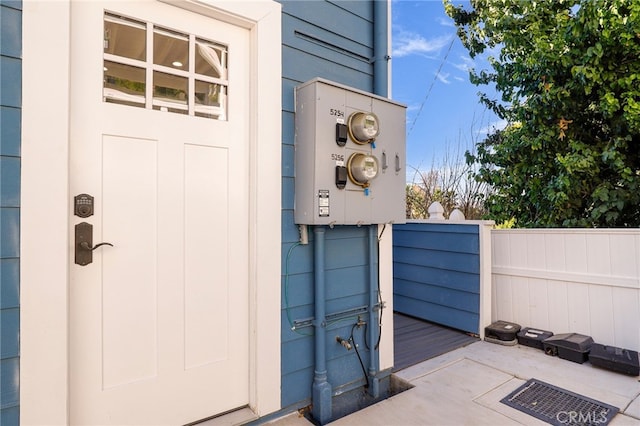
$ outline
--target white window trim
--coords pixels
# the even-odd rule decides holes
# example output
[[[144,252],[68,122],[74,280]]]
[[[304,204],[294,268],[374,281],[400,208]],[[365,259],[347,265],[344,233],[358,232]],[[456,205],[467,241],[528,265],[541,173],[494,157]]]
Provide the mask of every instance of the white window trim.
[[[68,424],[69,382],[68,288],[70,259],[73,255],[68,231],[71,200],[69,190],[69,170],[70,0],[53,2],[29,1],[23,3],[23,63],[21,229],[21,349],[20,388],[21,424]],[[250,386],[249,405],[258,416],[280,410],[280,369],[272,366],[280,366],[280,311],[281,187],[281,5],[273,0],[258,0],[242,2],[216,2],[212,0],[161,0],[176,6],[247,28],[251,33],[251,154],[250,216],[252,227],[250,234]],[[49,27],[54,22],[57,30],[44,33],[40,29]]]

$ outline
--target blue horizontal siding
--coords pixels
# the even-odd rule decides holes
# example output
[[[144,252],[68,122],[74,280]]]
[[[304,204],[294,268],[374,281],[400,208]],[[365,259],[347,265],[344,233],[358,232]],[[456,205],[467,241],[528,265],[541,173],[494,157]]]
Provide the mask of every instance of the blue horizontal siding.
[[[394,246],[393,251],[394,261],[399,264],[408,264],[454,271],[473,273],[479,273],[479,255],[473,254],[456,252],[451,250],[446,251],[428,250]],[[444,237],[438,233],[438,238]]]
[[[19,403],[19,359],[15,357],[13,358],[0,360],[0,388],[3,392],[0,392],[0,408],[3,412],[7,408],[16,407]]]
[[[20,156],[21,114],[21,109],[4,106],[0,106],[0,128],[0,155],[5,156],[10,156],[15,157]]]
[[[0,242],[0,258],[17,258],[19,255],[19,218],[20,212],[18,208],[10,208],[0,207],[0,233],[1,237]]]
[[[19,308],[12,308],[10,309],[4,309],[0,310],[0,359],[14,358],[19,356],[19,335],[20,313]]]
[[[20,59],[15,58],[2,55],[0,58],[0,74],[2,77],[0,80],[0,105],[19,108],[22,102],[21,96],[21,90],[22,78],[21,74],[22,70],[22,64]]]
[[[344,67],[339,63],[342,58],[334,54],[330,54],[333,60],[328,60],[321,56],[299,51],[285,45],[282,52],[283,70],[283,76],[296,82],[296,86],[304,82],[319,76],[332,81],[338,81],[345,85],[359,88],[362,84],[365,80],[369,91],[373,81],[371,70],[367,70],[362,67]],[[371,69],[371,65],[365,68]]]
[[[416,231],[409,229],[403,229],[394,241],[394,246],[402,247],[449,252],[479,254],[479,235],[476,233],[462,232],[451,232],[454,230],[438,231]],[[423,234],[427,234],[436,233],[443,238],[419,238],[418,235]],[[467,226],[466,228],[474,228]]]
[[[16,8],[8,6],[18,6],[17,2],[11,5],[3,3],[0,7],[0,26],[2,29],[2,37],[0,37],[0,55],[18,58],[22,58],[22,47],[21,38],[22,30],[21,11]]]
[[[283,244],[282,312],[281,317],[283,391],[281,395],[283,407],[301,405],[311,397],[311,383],[313,376],[314,358],[313,327],[303,327],[298,330],[291,330],[292,321],[314,319],[314,276],[313,272],[314,240],[313,227],[309,227],[309,245]],[[331,229],[325,226],[325,254],[326,310],[328,315],[369,305],[368,227],[342,226]],[[336,341],[336,337],[349,338],[353,325],[359,320],[356,315],[327,323],[326,348],[328,378],[334,389],[349,384],[365,382],[354,351],[348,351]],[[363,362],[368,363],[369,354],[364,341],[359,341]],[[354,336],[357,340],[362,338],[364,327],[354,329]],[[368,321],[367,315],[363,320]]]
[[[16,308],[19,307],[19,259],[15,258],[9,259],[0,259],[0,309]]]
[[[0,425],[19,425],[20,305],[19,294],[20,206],[21,105],[22,101],[22,5],[21,1],[0,0]]]
[[[283,76],[282,81],[283,90],[282,97],[282,103],[283,113],[295,113],[295,97],[294,95],[295,87],[304,81],[290,78]],[[287,131],[283,129],[283,134],[286,134]],[[291,130],[295,132],[295,128]]]
[[[295,198],[293,192],[295,187],[295,183],[293,177],[282,177],[282,199],[281,203],[282,209],[287,210],[294,210],[294,200]]]
[[[344,34],[346,29],[353,37],[347,38],[340,34],[331,31],[326,28],[315,26],[306,21],[290,15],[284,14],[282,24],[288,28],[294,28],[294,31],[284,31],[282,39],[283,45],[318,56],[332,55],[331,60],[339,59],[344,66],[357,68],[368,64],[374,50],[369,46],[364,44],[361,36],[366,34],[371,28],[371,23],[359,20],[357,24],[342,29]],[[361,35],[353,33],[359,28],[366,33]]]
[[[409,264],[397,262],[394,262],[394,279],[410,281],[417,280],[422,283],[445,288],[473,292],[479,291],[478,284],[478,275],[474,273],[470,273],[451,270],[447,270],[444,274],[442,269]]]
[[[412,281],[399,280],[395,280],[394,287],[394,294],[407,297],[426,302],[452,308],[458,310],[462,310],[474,313],[477,313],[477,308],[479,304],[479,294],[472,292],[462,291],[449,288],[434,286]]]
[[[0,410],[0,425],[20,425],[19,418],[19,407],[20,406],[16,405]]]
[[[449,307],[430,303],[398,295],[394,295],[394,309],[401,313],[464,331],[474,333],[478,333],[479,314],[472,313],[465,311],[453,310]]]
[[[291,330],[290,321],[309,319],[314,315],[314,242],[313,227],[309,227],[309,245],[291,247],[299,240],[298,226],[293,221],[295,183],[294,179],[295,109],[294,93],[297,86],[309,80],[319,77],[367,91],[373,89],[373,67],[369,60],[373,54],[373,1],[294,1],[282,0],[282,7],[282,177],[282,256],[283,260],[281,332],[282,387],[281,400],[283,408],[300,407],[310,404],[314,367],[314,348],[313,327],[306,327],[296,331]],[[368,238],[367,228],[339,226],[325,229],[325,256],[326,314],[358,308],[368,304],[369,277]],[[358,317],[351,317],[327,325],[327,376],[334,390],[363,381],[362,373],[354,351],[348,351],[336,342],[336,335],[348,338]],[[359,342],[362,347],[363,362],[368,363],[369,355],[363,342]],[[356,329],[353,336],[359,339],[363,330]]]
[[[394,225],[393,243],[394,271],[394,309],[398,312],[473,333],[478,333],[480,279],[479,226],[474,224],[422,223],[411,223],[404,225]]]
[[[294,224],[294,213],[292,209],[283,209],[281,216],[281,223],[282,243],[293,243],[299,241],[299,230],[298,226]],[[286,254],[286,251],[283,251],[282,256],[282,260]]]
[[[289,1],[281,1],[283,8],[283,34],[289,32],[290,28],[297,29],[297,26],[292,26],[285,20],[289,16],[325,31],[329,34],[335,34],[336,42],[341,43],[353,41],[372,49],[373,44],[373,10],[372,3],[368,1],[340,1],[336,2],[312,0],[308,1],[301,1],[297,0]]]
[[[3,207],[19,207],[20,201],[20,158],[14,157],[0,156],[0,205]]]
[[[291,374],[291,373],[307,369],[312,367],[314,362],[314,343],[313,339],[305,338],[301,337],[287,342],[287,348],[289,351],[299,354],[295,357],[292,357],[285,362],[282,362],[281,370],[283,375]],[[312,333],[312,330],[304,330],[308,334]]]
[[[281,384],[281,407],[286,408],[290,407],[299,408],[308,405],[311,401],[311,392],[314,373],[312,367],[311,367],[282,375]],[[283,347],[283,353],[289,348]]]
[[[22,10],[22,0],[0,0],[0,5],[1,5],[13,8],[18,10]]]

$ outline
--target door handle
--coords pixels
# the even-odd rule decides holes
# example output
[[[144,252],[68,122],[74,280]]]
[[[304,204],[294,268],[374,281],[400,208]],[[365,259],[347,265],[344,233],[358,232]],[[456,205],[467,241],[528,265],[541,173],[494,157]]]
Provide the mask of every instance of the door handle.
[[[94,246],[93,243],[93,226],[85,221],[75,225],[75,263],[82,266],[85,266],[93,262],[93,251],[99,247],[104,245],[113,246],[113,244],[106,242],[99,243]]]
[[[106,245],[113,247],[113,244],[106,242],[100,243],[94,246],[90,246],[90,245],[87,241],[83,241],[80,243],[80,247],[86,250],[88,250],[92,251],[96,249],[101,246]]]

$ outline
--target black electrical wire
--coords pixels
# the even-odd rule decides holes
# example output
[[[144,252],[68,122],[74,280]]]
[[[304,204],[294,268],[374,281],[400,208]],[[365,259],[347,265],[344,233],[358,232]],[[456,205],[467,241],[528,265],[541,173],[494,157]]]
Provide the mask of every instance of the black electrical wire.
[[[377,239],[378,264],[377,265],[378,270],[377,279],[377,294],[379,310],[378,333],[378,338],[376,343],[373,350],[378,350],[381,341],[382,329],[383,303],[381,294],[380,277],[380,242],[384,233],[387,224],[385,223]],[[369,325],[365,325],[365,347],[370,350],[367,339],[366,334],[366,327]]]
[[[384,307],[383,306],[383,302],[381,294],[380,279],[380,242],[384,233],[387,224],[385,223],[378,237],[377,241],[378,263],[377,267],[378,267],[377,285],[379,308],[379,323],[378,340],[375,346],[375,350],[377,350],[380,344],[382,332],[382,323],[383,311]]]
[[[358,349],[358,346],[355,341],[353,333],[355,328],[359,325],[359,322],[357,322],[352,326],[351,333],[349,339],[351,342],[355,350],[358,359],[366,382],[365,387],[365,388],[369,388],[369,383],[368,376]],[[366,341],[366,337],[365,335],[365,339]]]

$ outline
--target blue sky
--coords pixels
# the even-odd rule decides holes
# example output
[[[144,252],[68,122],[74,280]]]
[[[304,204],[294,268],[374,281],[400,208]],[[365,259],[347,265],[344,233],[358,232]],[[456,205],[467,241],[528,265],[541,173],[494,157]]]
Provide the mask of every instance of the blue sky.
[[[486,91],[487,87],[478,87],[471,84],[468,77],[468,68],[488,69],[488,63],[482,59],[472,60],[457,37],[452,20],[445,14],[442,0],[392,0],[392,98],[407,105],[407,163],[409,180],[412,169],[429,170],[434,165],[440,165],[446,152],[453,155],[458,150],[461,157],[465,150],[472,146],[472,141],[481,139],[489,128],[501,126],[496,116],[479,102],[478,91]],[[454,1],[456,5],[469,3],[462,1]]]

